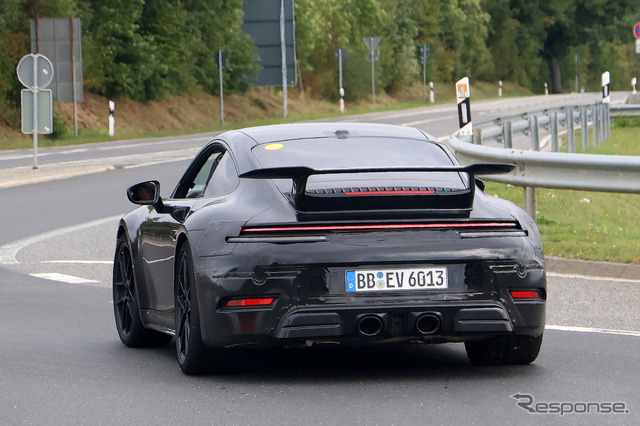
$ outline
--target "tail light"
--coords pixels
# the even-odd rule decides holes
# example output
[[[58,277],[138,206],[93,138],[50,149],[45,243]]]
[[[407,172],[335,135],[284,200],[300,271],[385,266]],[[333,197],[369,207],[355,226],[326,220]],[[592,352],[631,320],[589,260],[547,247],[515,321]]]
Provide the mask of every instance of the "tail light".
[[[542,296],[540,291],[536,290],[514,290],[510,291],[511,296],[515,299],[521,300],[526,299],[542,299]]]
[[[223,307],[247,307],[264,306],[268,306],[272,304],[275,298],[271,297],[269,298],[254,298],[232,299],[228,300]]]

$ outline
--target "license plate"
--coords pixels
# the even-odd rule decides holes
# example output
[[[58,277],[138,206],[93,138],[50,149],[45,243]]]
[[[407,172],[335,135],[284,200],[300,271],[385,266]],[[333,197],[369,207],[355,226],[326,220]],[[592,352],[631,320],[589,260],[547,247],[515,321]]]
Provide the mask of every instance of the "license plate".
[[[367,270],[346,270],[346,288],[347,292],[388,291],[434,290],[448,289],[448,270],[444,267],[431,267],[429,268],[401,269]]]

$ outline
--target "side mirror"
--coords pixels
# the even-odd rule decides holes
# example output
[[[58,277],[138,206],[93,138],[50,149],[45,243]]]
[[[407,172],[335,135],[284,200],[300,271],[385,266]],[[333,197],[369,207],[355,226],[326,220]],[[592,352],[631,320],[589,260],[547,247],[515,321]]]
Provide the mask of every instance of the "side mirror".
[[[127,197],[132,203],[140,205],[156,205],[160,203],[160,183],[157,181],[147,181],[131,186],[127,191]]]

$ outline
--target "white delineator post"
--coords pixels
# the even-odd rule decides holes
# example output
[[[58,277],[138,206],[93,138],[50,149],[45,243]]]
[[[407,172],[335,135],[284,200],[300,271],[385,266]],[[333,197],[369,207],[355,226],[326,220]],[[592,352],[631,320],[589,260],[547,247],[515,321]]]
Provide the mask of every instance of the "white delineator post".
[[[431,80],[430,85],[430,103],[434,103],[435,101],[434,83]]]
[[[635,77],[633,77],[631,81],[632,89],[632,94],[636,94],[637,92],[636,88],[637,82],[637,78]]]
[[[109,101],[109,113],[108,122],[109,132],[109,136],[113,137],[115,134],[115,119],[114,115],[115,111],[115,102],[111,101]]]
[[[498,96],[501,97],[503,96],[503,81],[501,80],[500,79],[499,84]]]
[[[470,85],[468,77],[465,77],[456,82],[456,93],[458,112],[460,130],[459,135],[471,136],[473,133],[470,106]]]
[[[545,91],[545,95],[549,95],[548,83],[546,81],[544,84]]]
[[[605,71],[601,76],[603,103],[610,103],[611,98],[610,97],[610,93],[609,89],[610,83],[610,73],[609,71]]]

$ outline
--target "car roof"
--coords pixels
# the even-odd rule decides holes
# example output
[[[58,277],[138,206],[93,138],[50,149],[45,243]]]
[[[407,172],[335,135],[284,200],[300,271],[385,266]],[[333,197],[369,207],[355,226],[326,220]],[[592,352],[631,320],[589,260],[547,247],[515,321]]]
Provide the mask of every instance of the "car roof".
[[[333,123],[306,123],[286,124],[254,127],[238,130],[248,136],[259,144],[301,139],[331,138],[362,137],[373,137],[404,138],[424,140],[429,138],[420,130],[413,128],[386,124],[368,123],[356,123],[337,122]]]
[[[295,123],[252,127],[224,132],[211,141],[207,145],[214,144],[218,141],[222,140],[229,146],[234,153],[239,172],[242,173],[260,166],[251,152],[252,148],[258,145],[270,143],[297,140],[321,139],[336,140],[352,137],[399,139],[411,139],[440,144],[435,137],[414,128],[388,124],[368,123],[336,122],[315,122],[311,123]]]

